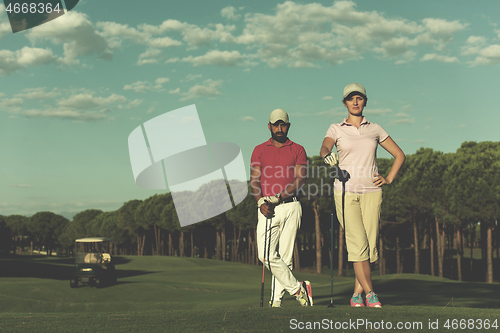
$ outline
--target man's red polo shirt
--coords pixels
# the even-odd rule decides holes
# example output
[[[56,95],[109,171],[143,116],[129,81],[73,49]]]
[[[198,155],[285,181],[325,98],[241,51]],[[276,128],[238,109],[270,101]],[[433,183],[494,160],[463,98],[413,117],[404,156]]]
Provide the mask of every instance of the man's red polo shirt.
[[[295,165],[307,165],[307,157],[304,147],[289,140],[288,140],[279,148],[275,147],[269,138],[269,140],[255,147],[251,157],[251,166],[261,166],[261,187],[263,196],[272,196],[284,190],[286,186],[294,181],[295,177]]]

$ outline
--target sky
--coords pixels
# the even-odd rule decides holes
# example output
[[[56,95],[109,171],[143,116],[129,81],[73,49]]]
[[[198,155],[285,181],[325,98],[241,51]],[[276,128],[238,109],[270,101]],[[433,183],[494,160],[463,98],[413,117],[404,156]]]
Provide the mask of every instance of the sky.
[[[247,171],[253,148],[270,137],[267,125],[271,110],[282,108],[290,114],[290,139],[304,146],[309,157],[317,155],[329,124],[341,122],[348,114],[341,101],[343,86],[355,81],[365,86],[369,100],[364,114],[368,120],[382,126],[406,154],[412,154],[422,147],[452,153],[465,141],[498,141],[498,84],[500,57],[500,2],[493,0],[478,2],[457,0],[431,1],[280,1],[178,1],[82,0],[73,10],[50,22],[22,32],[12,33],[4,6],[0,8],[0,215],[23,214],[30,215],[40,211],[51,211],[68,216],[87,209],[115,210],[129,200],[146,198],[166,191],[143,189],[135,184],[126,141],[131,132],[147,120],[195,103],[207,142],[230,142],[240,146]],[[168,145],[183,144],[182,134]],[[380,146],[378,157],[391,157]]]

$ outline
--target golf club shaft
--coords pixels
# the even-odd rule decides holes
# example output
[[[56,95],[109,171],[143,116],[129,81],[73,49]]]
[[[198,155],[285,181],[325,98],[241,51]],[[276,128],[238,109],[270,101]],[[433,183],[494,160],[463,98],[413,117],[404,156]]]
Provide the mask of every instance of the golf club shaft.
[[[269,220],[266,216],[266,223],[264,233],[265,233],[264,246],[263,260],[263,264],[262,279],[261,292],[260,307],[263,307],[264,293],[264,284],[265,270],[266,254],[266,250],[267,236],[268,220]]]
[[[333,232],[333,219],[334,221],[333,213],[331,213],[331,227],[330,231],[331,235],[331,261],[330,265],[331,267],[331,303],[333,303],[333,243],[334,239]]]

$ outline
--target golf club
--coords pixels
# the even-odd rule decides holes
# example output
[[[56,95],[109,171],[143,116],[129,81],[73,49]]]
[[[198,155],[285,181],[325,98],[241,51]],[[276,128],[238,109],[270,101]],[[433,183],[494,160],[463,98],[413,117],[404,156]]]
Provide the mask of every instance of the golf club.
[[[346,244],[345,241],[346,234],[345,231],[345,216],[344,212],[345,206],[345,183],[349,180],[350,176],[347,170],[343,170],[339,168],[335,165],[336,166],[332,166],[332,170],[335,174],[335,177],[333,179],[333,184],[336,177],[342,184],[342,215],[344,234],[344,244]],[[331,296],[330,303],[328,306],[329,308],[336,307],[333,303],[333,211],[331,214]],[[333,209],[335,209],[335,202],[333,190],[332,191],[332,199]]]
[[[263,266],[262,277],[261,293],[260,306],[261,307],[263,307],[264,291],[264,281],[265,271],[266,253],[267,234],[268,223],[269,219],[266,215],[265,237],[264,248]]]
[[[333,211],[331,214],[331,226],[330,230],[331,236],[331,251],[330,255],[331,277],[331,295],[330,304],[327,306],[330,308],[335,306],[333,303],[333,243],[334,239],[333,232]]]

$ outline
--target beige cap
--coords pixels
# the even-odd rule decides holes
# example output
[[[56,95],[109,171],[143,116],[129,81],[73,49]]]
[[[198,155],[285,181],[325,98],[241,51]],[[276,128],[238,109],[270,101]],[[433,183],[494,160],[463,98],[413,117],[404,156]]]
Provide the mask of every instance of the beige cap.
[[[346,85],[343,92],[343,99],[344,99],[350,94],[353,92],[358,92],[365,96],[365,99],[367,96],[366,91],[364,87],[361,84],[357,83],[351,83],[347,85]]]
[[[281,120],[282,121],[285,123],[289,123],[289,121],[288,114],[282,109],[276,109],[272,111],[269,118],[269,122],[272,124],[276,123],[276,122]]]

